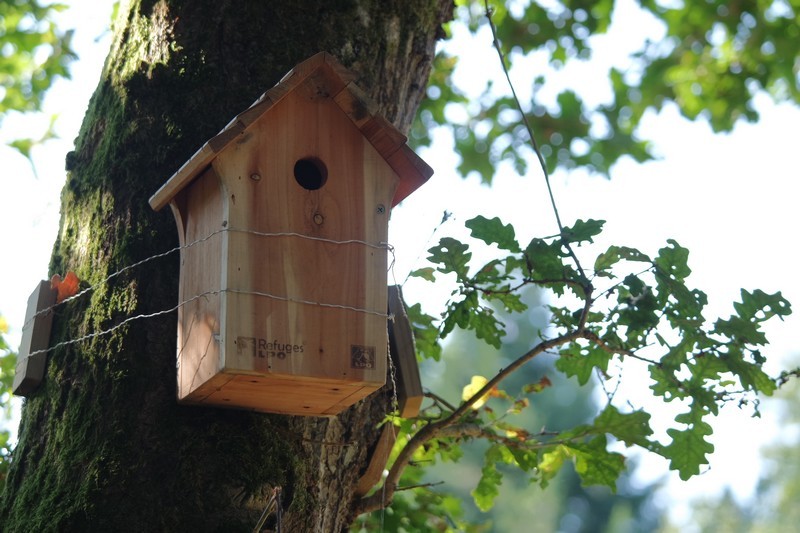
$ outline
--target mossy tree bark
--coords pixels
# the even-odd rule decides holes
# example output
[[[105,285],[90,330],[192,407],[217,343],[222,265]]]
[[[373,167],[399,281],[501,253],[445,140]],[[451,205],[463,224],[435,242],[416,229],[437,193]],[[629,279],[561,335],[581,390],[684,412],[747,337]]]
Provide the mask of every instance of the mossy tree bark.
[[[48,373],[40,390],[25,403],[18,445],[0,506],[3,531],[251,531],[275,486],[282,486],[284,531],[341,531],[353,521],[354,486],[378,437],[377,425],[388,411],[387,393],[378,393],[333,419],[291,417],[176,405],[175,374],[175,314],[130,322],[111,334],[57,349],[49,354]],[[132,0],[121,7],[112,48],[76,145],[67,162],[69,174],[62,196],[62,221],[51,264],[52,273],[74,270],[85,283],[94,284],[112,272],[177,245],[175,225],[169,210],[153,213],[147,199],[193,152],[297,63],[320,51],[328,51],[360,76],[359,85],[369,91],[384,115],[398,127],[407,130],[426,86],[435,41],[452,10],[451,0],[378,1],[374,0],[239,2],[212,0]],[[51,344],[119,324],[126,317],[169,309],[177,303],[178,257],[174,254],[124,272],[85,296],[58,309]]]

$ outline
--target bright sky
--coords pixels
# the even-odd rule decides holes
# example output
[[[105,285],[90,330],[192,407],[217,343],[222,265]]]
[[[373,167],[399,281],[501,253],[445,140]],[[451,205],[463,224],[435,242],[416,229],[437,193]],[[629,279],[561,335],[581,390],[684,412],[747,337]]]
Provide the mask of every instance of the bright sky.
[[[596,252],[611,243],[635,246],[652,255],[671,237],[691,250],[692,284],[709,294],[711,305],[707,315],[729,313],[740,287],[778,291],[800,307],[800,287],[796,273],[800,258],[797,244],[798,210],[797,126],[800,122],[800,110],[790,106],[775,106],[765,96],[756,102],[763,119],[756,125],[739,124],[731,135],[712,135],[708,125],[682,120],[672,108],[646,119],[641,134],[654,141],[662,160],[642,166],[626,160],[614,167],[611,181],[578,173],[554,175],[555,194],[565,223],[590,218],[607,220],[605,235]],[[37,178],[26,159],[0,145],[0,175],[5,193],[0,198],[0,224],[4,254],[0,283],[0,312],[10,321],[12,344],[17,343],[28,296],[38,281],[46,278],[50,252],[57,232],[59,197],[64,178],[64,159],[78,131],[89,98],[98,81],[109,40],[110,2],[78,2],[64,15],[65,27],[76,27],[75,46],[81,59],[72,66],[73,80],[59,82],[47,98],[47,112],[60,114],[57,130],[62,138],[34,150]],[[496,216],[515,225],[520,240],[556,233],[543,181],[536,171],[521,179],[505,168],[490,190],[473,178],[464,180],[455,174],[457,160],[444,137],[435,148],[420,153],[436,169],[433,179],[393,212],[390,240],[396,251],[396,274],[401,281],[409,270],[423,265],[414,261],[433,243],[423,244],[446,210],[456,215],[437,235],[465,236],[462,223],[475,215]],[[714,493],[729,484],[741,499],[751,495],[759,473],[758,448],[776,439],[779,431],[768,403],[762,421],[754,421],[731,406],[723,412],[714,440],[717,446],[709,472],[685,484],[669,474],[669,496],[674,515],[679,517],[688,496]],[[475,84],[474,73],[500,80],[501,74],[487,34],[476,40],[463,39],[461,51],[471,67],[458,73],[465,84]],[[800,311],[785,322],[774,324],[767,330],[773,342],[768,355],[784,359],[798,351],[793,332],[800,330]],[[646,33],[658,36],[658,27],[640,20],[625,25],[612,41],[598,43],[606,52],[597,55],[607,63],[622,61],[619,40],[634,41]],[[424,297],[429,310],[439,309],[450,288],[410,281],[404,292],[411,302]],[[25,131],[44,132],[47,117],[6,120],[0,138],[7,141]],[[514,73],[518,89],[524,92],[541,66],[531,60],[524,72]],[[587,69],[569,73],[603,88],[602,72]],[[666,463],[648,459],[644,475],[652,479],[666,474]]]

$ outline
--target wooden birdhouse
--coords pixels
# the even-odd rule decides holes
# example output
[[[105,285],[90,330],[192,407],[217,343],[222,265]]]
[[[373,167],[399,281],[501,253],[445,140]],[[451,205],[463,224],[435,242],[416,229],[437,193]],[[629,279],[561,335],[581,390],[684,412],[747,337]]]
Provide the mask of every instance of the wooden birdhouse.
[[[170,204],[178,227],[181,249],[177,355],[179,400],[186,403],[207,404],[290,414],[330,415],[338,413],[384,385],[387,367],[387,234],[390,209],[428,179],[433,171],[406,144],[406,138],[375,111],[375,106],[353,82],[354,76],[328,54],[320,53],[303,62],[207,143],[154,194],[149,202],[156,211]]]

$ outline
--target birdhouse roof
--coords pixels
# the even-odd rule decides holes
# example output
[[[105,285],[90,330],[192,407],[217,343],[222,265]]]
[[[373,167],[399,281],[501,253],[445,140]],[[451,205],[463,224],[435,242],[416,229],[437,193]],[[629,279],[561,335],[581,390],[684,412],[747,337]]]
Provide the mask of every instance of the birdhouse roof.
[[[315,55],[296,66],[246,110],[231,120],[223,130],[204,144],[148,201],[154,210],[160,210],[207,168],[220,152],[247,132],[251,125],[288,94],[305,82],[319,80],[321,90],[335,102],[399,177],[400,181],[391,205],[396,205],[430,178],[434,171],[406,144],[407,138],[388,121],[377,113],[377,105],[354,83],[355,75],[344,67],[330,54],[323,52]]]

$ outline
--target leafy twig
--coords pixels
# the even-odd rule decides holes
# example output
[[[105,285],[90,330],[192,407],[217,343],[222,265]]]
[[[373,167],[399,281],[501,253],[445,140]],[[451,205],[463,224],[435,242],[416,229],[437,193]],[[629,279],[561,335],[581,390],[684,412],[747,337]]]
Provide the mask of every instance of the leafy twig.
[[[624,280],[620,280],[620,281],[613,284],[606,289],[602,290],[598,296],[598,300],[600,298],[610,297],[613,292],[619,287],[623,285]],[[637,278],[648,272],[653,270],[654,267],[652,265],[638,272],[632,273]]]
[[[444,484],[444,481],[440,481],[438,482],[427,483],[421,484],[417,484],[400,487],[396,488],[396,492],[415,489],[420,488],[429,488],[437,486]]]
[[[441,220],[432,231],[430,235],[426,241],[423,249],[426,249],[428,245],[433,238],[436,234],[446,222],[452,218],[453,214],[450,212],[445,210]],[[407,274],[403,281],[400,285],[404,286],[411,276],[414,271],[413,267]],[[412,268],[419,260],[423,252],[421,252],[415,259],[412,263]]]
[[[595,333],[590,331],[585,331],[583,337],[585,339],[595,343],[599,347],[608,352],[614,354],[622,355],[642,361],[654,366],[661,366],[660,362],[641,356],[630,350],[623,348],[614,347],[608,344]]]
[[[790,371],[783,371],[780,375],[776,380],[776,385],[780,388],[787,384],[792,378],[800,378],[800,366]]]
[[[430,391],[424,392],[424,396],[430,398],[437,404],[443,405],[451,411],[455,411],[455,407],[443,398],[440,396]]]
[[[447,417],[427,425],[414,434],[401,450],[389,471],[384,483],[384,488],[361,500],[355,507],[355,516],[383,508],[391,502],[401,475],[416,451],[427,442],[455,430],[447,429],[455,425],[464,415],[468,413],[474,404],[507,377],[523,365],[538,355],[558,346],[571,342],[582,337],[584,332],[577,330],[570,333],[540,343],[518,358],[507,367],[503,369],[489,381],[475,394],[468,400],[464,402]],[[475,426],[470,430],[476,436],[481,435],[482,429],[478,424],[468,424],[458,430],[459,436],[468,436],[465,428]]]
[[[559,284],[572,285],[580,288],[586,290],[586,284],[571,279],[563,278],[551,278],[543,279],[523,278],[516,286],[512,286],[502,289],[487,289],[479,286],[471,280],[464,280],[463,284],[464,286],[478,291],[482,294],[489,296],[499,294],[511,294],[516,292],[523,287],[530,284],[544,286],[555,284]]]
[[[532,147],[536,155],[544,176],[551,204],[556,220],[562,242],[574,262],[583,280],[588,280],[584,270],[581,265],[568,240],[564,238],[564,229],[556,203],[550,181],[550,176],[543,156],[534,135],[533,129],[530,124],[519,99],[514,86],[511,80],[504,53],[497,35],[496,27],[492,19],[493,12],[489,5],[488,0],[484,0],[485,10],[485,14],[491,30],[493,40],[493,44],[498,54],[503,71],[511,91],[514,100],[530,139]]]

